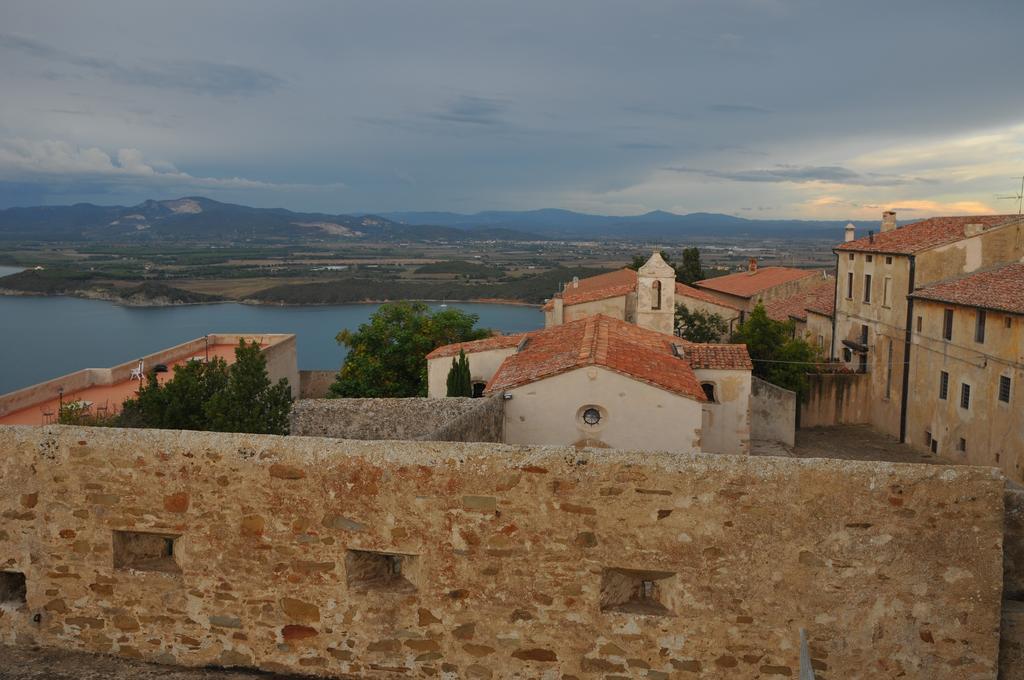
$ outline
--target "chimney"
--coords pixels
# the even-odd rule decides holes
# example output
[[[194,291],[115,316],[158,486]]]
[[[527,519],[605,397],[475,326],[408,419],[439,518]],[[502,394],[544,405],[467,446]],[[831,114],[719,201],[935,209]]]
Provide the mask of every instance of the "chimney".
[[[855,240],[855,232],[856,226],[852,223],[848,223],[845,228],[844,242],[850,242]]]
[[[874,232],[873,230],[869,230],[868,235],[869,239],[869,243],[874,243]]]
[[[748,273],[756,273],[757,269],[757,257],[750,257],[748,261]]]
[[[893,211],[884,211],[882,217],[881,232],[884,233],[893,230],[897,228],[896,217],[896,213]]]
[[[574,289],[578,288],[579,282],[579,278],[578,276],[574,276],[572,282],[572,286]]]
[[[985,227],[982,223],[970,223],[965,225],[964,230],[965,236],[969,237],[974,236],[984,231]]]

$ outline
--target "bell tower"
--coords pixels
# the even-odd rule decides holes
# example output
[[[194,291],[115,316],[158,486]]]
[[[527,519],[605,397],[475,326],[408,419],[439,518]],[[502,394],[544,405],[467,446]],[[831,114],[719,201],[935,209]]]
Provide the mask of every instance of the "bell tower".
[[[672,334],[674,329],[675,299],[675,270],[665,262],[656,250],[646,263],[638,270],[636,316],[637,325],[652,330]]]

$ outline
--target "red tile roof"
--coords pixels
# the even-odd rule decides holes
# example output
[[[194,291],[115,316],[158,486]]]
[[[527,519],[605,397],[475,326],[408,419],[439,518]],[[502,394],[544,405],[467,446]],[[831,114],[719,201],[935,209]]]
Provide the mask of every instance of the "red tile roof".
[[[602,315],[595,315],[576,321],[531,333],[522,349],[505,359],[487,386],[485,393],[497,393],[590,365],[600,366],[671,392],[699,401],[706,401],[693,367],[750,369],[750,362],[745,346],[696,345],[672,336],[641,328],[633,324]],[[673,344],[683,347],[682,359],[673,349]]]
[[[752,272],[746,271],[708,279],[696,282],[696,286],[703,289],[715,291],[743,298],[749,298],[759,293],[779,285],[811,276],[820,275],[817,271],[784,267],[764,267]]]
[[[461,350],[468,354],[478,352],[513,347],[517,346],[527,333],[505,335],[497,335],[479,340],[456,343],[440,346],[426,355],[427,360],[438,358],[457,356]]]
[[[879,253],[912,254],[965,239],[965,227],[970,224],[982,224],[986,230],[1020,220],[1018,215],[977,215],[975,216],[956,216],[931,218],[905,225],[893,230],[877,233],[870,237],[865,237],[838,245],[835,250]]]
[[[834,306],[835,280],[828,280],[814,287],[787,297],[769,301],[765,305],[765,310],[770,318],[781,321],[792,319],[806,322],[808,309],[832,317]]]
[[[716,297],[700,289],[682,283],[676,282],[675,293],[677,297],[686,297],[738,311],[740,311],[739,308]]]
[[[569,282],[563,290],[554,296],[562,298],[565,305],[571,305],[625,295],[635,291],[637,283],[637,272],[627,268],[581,279],[575,283]],[[553,302],[549,300],[543,308],[547,310],[553,308]]]
[[[977,272],[942,282],[935,283],[915,291],[910,297],[1019,314],[1024,314],[1024,263],[1013,263]]]

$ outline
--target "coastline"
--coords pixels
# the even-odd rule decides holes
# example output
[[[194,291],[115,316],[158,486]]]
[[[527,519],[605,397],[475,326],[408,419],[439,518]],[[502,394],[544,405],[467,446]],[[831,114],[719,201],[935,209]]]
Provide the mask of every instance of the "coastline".
[[[380,304],[402,301],[413,301],[443,304],[453,303],[458,304],[490,304],[540,308],[542,305],[518,300],[494,298],[454,299],[406,298],[361,300],[337,303],[331,302],[288,303],[259,300],[250,298],[240,299],[224,299],[192,302],[178,301],[159,297],[142,300],[117,296],[105,291],[90,291],[86,290],[68,291],[56,294],[0,288],[0,296],[17,297],[66,297],[104,301],[124,307],[150,308],[226,304],[234,303],[255,306],[280,307],[317,307]]]

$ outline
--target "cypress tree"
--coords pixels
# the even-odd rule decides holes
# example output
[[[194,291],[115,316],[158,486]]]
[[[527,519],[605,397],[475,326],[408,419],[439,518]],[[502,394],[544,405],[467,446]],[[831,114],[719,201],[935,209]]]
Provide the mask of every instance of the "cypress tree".
[[[447,397],[472,397],[472,389],[471,376],[468,359],[465,354],[461,349],[458,358],[453,357],[452,366],[447,377]]]

